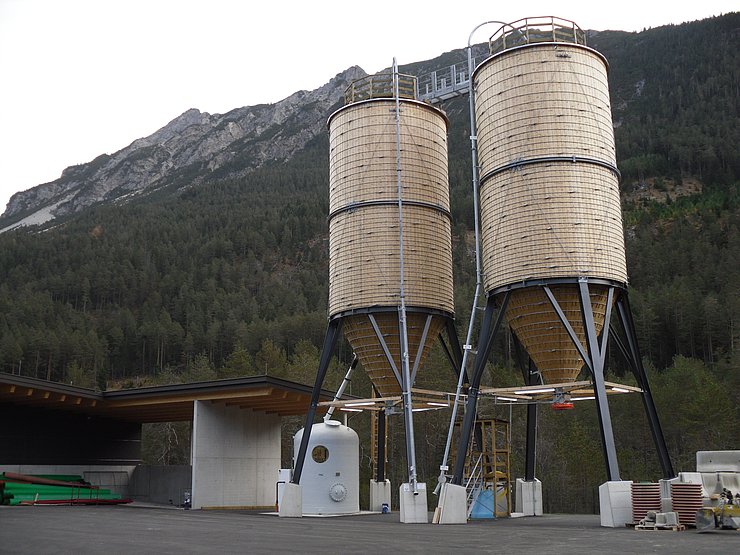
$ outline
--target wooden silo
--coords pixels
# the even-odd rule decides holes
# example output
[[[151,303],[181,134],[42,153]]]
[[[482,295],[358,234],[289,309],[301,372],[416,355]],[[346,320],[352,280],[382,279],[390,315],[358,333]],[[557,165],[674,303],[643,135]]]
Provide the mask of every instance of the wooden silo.
[[[449,342],[443,344],[456,372],[461,371],[463,355],[454,327],[451,224],[448,173],[447,134],[448,120],[443,111],[416,99],[416,78],[399,74],[394,62],[393,73],[369,76],[350,85],[345,94],[346,105],[329,117],[329,321],[305,429],[309,430],[317,408],[318,394],[339,334],[344,334],[373,384],[377,397],[360,405],[374,405],[378,428],[385,427],[385,415],[403,411],[410,486],[401,495],[411,494],[408,507],[424,506],[423,512],[408,511],[409,522],[426,515],[426,497],[417,496],[426,489],[417,483],[412,415],[414,404],[421,402],[426,410],[434,403],[412,399],[412,388],[433,343],[446,331]],[[310,431],[302,436],[292,481],[299,484]],[[371,456],[376,462],[385,460],[380,451],[385,442],[379,440]],[[377,464],[376,482],[385,482],[384,464]]]
[[[480,193],[482,254],[486,290],[493,295],[513,288],[506,311],[507,323],[523,345],[548,384],[574,381],[585,363],[540,284],[547,282],[582,343],[586,344],[577,284],[579,279],[604,280],[625,286],[627,279],[625,253],[606,62],[601,54],[577,42],[532,42],[499,51],[477,68],[474,77],[481,175]],[[596,283],[590,289],[597,335],[602,331],[606,311],[607,285]]]
[[[329,190],[329,318],[343,318],[344,333],[381,396],[398,395],[401,387],[385,351],[387,347],[397,368],[401,367],[398,308],[400,303],[401,259],[399,236],[399,205],[398,172],[401,172],[401,199],[404,242],[403,278],[411,365],[420,365],[454,311],[452,272],[451,230],[447,151],[447,118],[441,110],[410,98],[400,98],[400,135],[396,125],[396,100],[383,95],[376,81],[374,95],[350,96],[349,103],[329,117],[330,153]],[[396,158],[400,139],[400,163]],[[361,89],[357,83],[353,92]]]
[[[469,390],[458,452],[465,452],[470,440],[482,376],[492,344],[504,319],[530,359],[528,364],[520,360],[525,386],[513,389],[514,401],[528,403],[525,481],[534,481],[537,404],[551,398],[553,408],[572,408],[571,395],[582,367],[588,370],[593,398],[597,409],[608,480],[620,480],[607,394],[621,390],[604,380],[609,341],[624,356],[637,381],[665,478],[675,477],[641,357],[628,298],[625,252],[606,59],[585,44],[586,34],[573,22],[553,17],[539,17],[503,24],[489,41],[490,56],[472,72],[474,94],[470,104],[474,111],[471,139],[476,190],[480,208],[483,281],[487,299]],[[457,459],[452,484],[462,485],[464,460]],[[612,312],[616,313],[622,331],[610,326]]]

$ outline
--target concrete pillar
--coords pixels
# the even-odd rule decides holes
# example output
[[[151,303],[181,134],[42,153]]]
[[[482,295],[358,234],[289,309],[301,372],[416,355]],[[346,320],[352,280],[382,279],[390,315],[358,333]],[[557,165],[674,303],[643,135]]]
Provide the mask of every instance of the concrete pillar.
[[[192,505],[194,509],[206,507],[257,507],[274,508],[276,481],[281,460],[280,442],[281,429],[279,416],[215,404],[208,401],[196,401],[194,407],[192,453]]]
[[[600,518],[602,527],[624,527],[626,523],[632,522],[631,481],[608,481],[599,486]]]
[[[435,523],[444,524],[467,524],[467,492],[464,486],[446,482],[441,485],[438,507],[435,516]]]
[[[389,480],[385,480],[381,482],[371,479],[370,482],[370,504],[369,511],[382,512],[383,504],[386,504],[389,510],[391,509],[391,485]]]
[[[542,505],[542,483],[537,479],[530,481],[520,479],[516,479],[515,498],[516,516],[542,516],[543,512]]]
[[[279,517],[301,518],[303,516],[302,503],[302,485],[289,482],[284,485],[283,494],[279,506]]]
[[[400,523],[428,523],[427,491],[425,483],[417,483],[417,494],[414,493],[411,484],[405,483],[400,486]]]

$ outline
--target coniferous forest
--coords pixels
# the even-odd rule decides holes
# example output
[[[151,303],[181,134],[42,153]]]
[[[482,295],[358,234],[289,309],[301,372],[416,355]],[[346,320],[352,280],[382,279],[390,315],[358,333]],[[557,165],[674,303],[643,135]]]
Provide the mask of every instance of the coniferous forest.
[[[30,228],[0,234],[0,371],[101,389],[266,374],[312,384],[326,327],[328,259],[328,139],[324,133],[288,162],[264,166],[241,179],[163,190],[121,205],[100,205],[41,230]],[[693,471],[695,451],[740,448],[740,13],[633,33],[610,31],[595,34],[588,43],[609,59],[612,105],[620,170],[631,300],[642,349],[675,469]],[[597,486],[605,480],[595,407],[580,406],[564,414],[540,409],[538,476],[543,482],[546,512],[571,512],[598,510]],[[459,336],[464,339],[475,282],[467,97],[443,104],[451,120],[449,136],[457,322]],[[623,479],[656,479],[661,476],[639,397],[626,395],[610,401]],[[446,412],[418,418],[419,474],[430,483],[437,477],[449,416]],[[503,386],[522,383],[508,336],[500,334],[485,382]],[[522,476],[525,410],[484,404],[480,410],[512,421],[513,476]],[[434,350],[418,386],[454,391],[454,377],[441,350]],[[404,480],[405,467],[402,422],[391,422],[390,478],[395,485]],[[180,462],[187,459],[187,443],[154,442],[144,455],[152,462]],[[337,387],[352,354],[345,342],[338,350],[326,387]],[[634,384],[620,353],[610,351],[609,372],[614,380]],[[353,393],[369,396],[369,382],[360,375],[353,382]],[[149,438],[176,432],[170,424],[147,428]],[[362,435],[367,432],[367,415],[349,421]],[[286,422],[287,434],[303,425],[297,420]]]

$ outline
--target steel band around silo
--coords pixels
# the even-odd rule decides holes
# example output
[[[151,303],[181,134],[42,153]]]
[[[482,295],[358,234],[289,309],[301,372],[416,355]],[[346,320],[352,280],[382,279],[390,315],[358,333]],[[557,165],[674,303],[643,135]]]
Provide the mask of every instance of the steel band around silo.
[[[606,161],[600,159],[577,156],[548,156],[544,157],[537,157],[514,161],[494,169],[488,172],[479,179],[480,187],[488,180],[498,174],[506,171],[518,169],[529,165],[553,162],[564,162],[581,163],[601,166],[611,171],[619,179],[621,179],[621,174],[615,165]]]
[[[398,200],[387,199],[387,200],[367,201],[352,203],[335,210],[328,215],[329,220],[342,213],[347,212],[351,212],[355,210],[368,207],[387,206],[398,206]],[[421,208],[425,208],[436,211],[450,219],[452,219],[450,210],[441,206],[435,204],[418,201],[401,201],[402,206],[411,206]]]

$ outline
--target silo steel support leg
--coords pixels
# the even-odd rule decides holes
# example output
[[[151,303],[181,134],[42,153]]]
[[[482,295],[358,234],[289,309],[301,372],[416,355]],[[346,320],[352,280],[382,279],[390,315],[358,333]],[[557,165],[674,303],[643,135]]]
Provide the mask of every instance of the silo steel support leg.
[[[383,482],[385,479],[385,462],[386,454],[385,450],[386,444],[386,432],[387,416],[384,409],[377,412],[378,425],[377,428],[377,455],[376,478],[376,482]]]
[[[527,405],[527,423],[525,458],[525,481],[534,481],[535,477],[536,451],[537,435],[538,407],[536,403],[531,403]],[[539,375],[532,372],[534,365],[530,358],[527,375],[525,378],[525,385],[536,385],[540,383]]]
[[[306,417],[306,421],[298,453],[296,457],[295,466],[293,473],[292,483],[299,484],[304,464],[312,427],[318,405],[320,394],[334,349],[341,331],[341,319],[338,318],[329,322],[322,351],[318,370],[313,388],[310,406]]]
[[[629,350],[622,348],[624,354],[628,356],[628,360],[638,383],[642,391],[642,399],[664,478],[669,479],[676,477],[671,461],[651,391],[647,375],[641,357],[627,292],[623,291],[617,300],[618,316],[626,337]]]
[[[535,477],[537,429],[538,407],[536,403],[528,403],[527,410],[525,460],[525,481],[534,481]],[[542,382],[541,376],[537,370],[531,358],[527,357],[527,363],[526,367],[523,358],[523,351],[520,340],[512,333],[514,340],[514,345],[517,362],[522,373],[525,385],[529,386],[536,385],[540,385]]]
[[[484,316],[479,334],[478,351],[476,355],[471,380],[457,453],[454,471],[451,481],[453,484],[462,485],[466,456],[476,417],[477,400],[482,376],[494,340],[502,322],[511,293],[507,291],[494,321],[493,314],[495,310],[495,303],[493,294],[488,297]]]
[[[592,376],[593,381],[603,449],[606,464],[607,476],[608,481],[619,481],[620,477],[615,444],[606,391],[604,375],[605,353],[601,348],[598,340],[589,290],[588,281],[580,280],[578,284],[581,309],[590,363],[586,361]],[[607,333],[609,323],[605,322],[603,332]]]
[[[453,367],[455,374],[459,379],[459,372],[462,367],[463,354],[459,338],[458,337],[453,318],[448,318],[445,325],[450,345],[449,344],[450,351],[448,357]],[[464,379],[464,383],[470,383],[467,374]],[[463,372],[467,373],[467,371],[463,368]]]
[[[399,310],[399,322],[400,348],[402,367],[402,399],[404,419],[407,460],[407,465],[409,477],[409,483],[413,491],[414,495],[418,495],[417,476],[413,411],[412,391],[413,384],[411,372],[409,364],[408,344],[406,314],[403,305]]]

